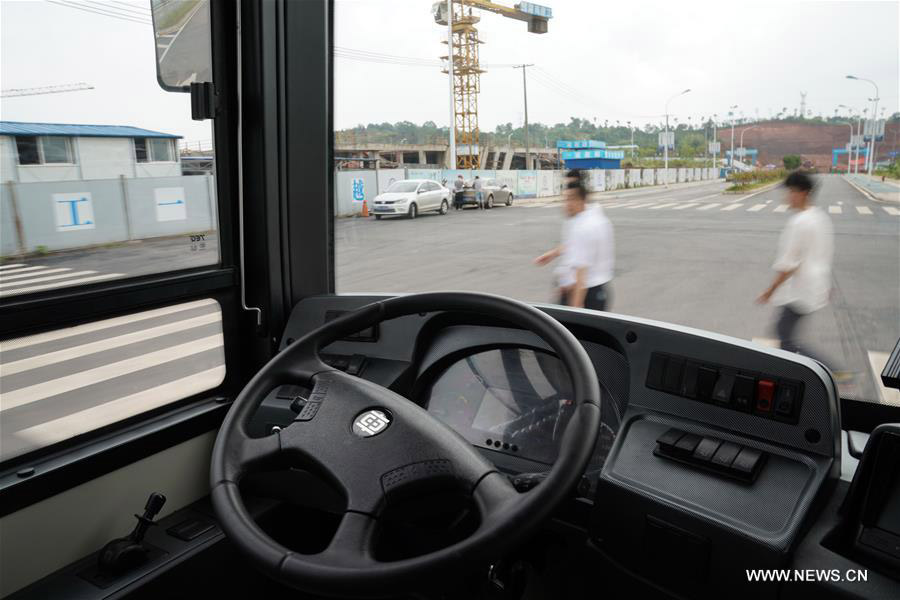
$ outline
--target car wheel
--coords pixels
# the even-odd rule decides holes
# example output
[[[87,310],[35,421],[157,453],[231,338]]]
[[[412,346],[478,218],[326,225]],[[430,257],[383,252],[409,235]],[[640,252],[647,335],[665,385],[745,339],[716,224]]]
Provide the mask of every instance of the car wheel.
[[[513,195],[511,194],[509,194],[506,201],[506,206],[511,206],[513,202]]]
[[[414,202],[410,206],[408,213],[408,217],[411,219],[415,219],[416,218],[418,213],[417,206]]]
[[[382,216],[383,215],[375,215],[376,220],[381,220]]]
[[[493,197],[494,196],[490,195],[487,198],[485,208],[490,210],[493,206]]]
[[[441,215],[445,215],[448,213],[449,209],[449,205],[447,200],[443,200],[441,204],[439,212]]]

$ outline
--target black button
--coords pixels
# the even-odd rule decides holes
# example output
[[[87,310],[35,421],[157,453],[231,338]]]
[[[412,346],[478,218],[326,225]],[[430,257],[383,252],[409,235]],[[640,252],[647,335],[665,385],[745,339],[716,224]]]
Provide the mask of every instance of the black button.
[[[303,407],[299,413],[295,420],[298,421],[308,421],[314,418],[319,408],[321,403],[317,402],[307,402]]]
[[[298,395],[292,402],[290,406],[290,410],[294,412],[295,414],[299,414],[302,410],[306,403],[306,399]]]
[[[732,401],[735,407],[739,410],[746,411],[750,411],[753,405],[755,395],[756,383],[756,378],[738,374],[735,378],[732,393]]]
[[[680,392],[681,382],[685,364],[685,359],[670,357],[666,366],[663,382],[663,390],[677,394]]]
[[[685,435],[685,432],[674,428],[671,428],[661,435],[656,441],[662,448],[669,449],[677,443],[679,439]]]
[[[704,438],[697,446],[693,453],[693,458],[698,461],[706,462],[711,460],[716,451],[722,443],[721,440],[714,438]]]
[[[711,462],[714,464],[725,467],[729,467],[742,448],[736,444],[728,442],[724,442],[719,447],[712,458]]]
[[[743,474],[751,474],[756,470],[762,455],[760,451],[744,447],[733,461],[730,468],[733,470]]]
[[[654,353],[651,358],[650,364],[648,369],[647,386],[656,389],[662,389],[662,383],[666,365],[668,358],[664,355]]]
[[[731,401],[731,395],[735,377],[733,373],[725,372],[721,372],[713,390],[713,394],[712,398],[715,403],[726,405],[729,405]]]
[[[685,366],[681,387],[680,394],[688,398],[696,398],[697,396],[698,373],[699,365],[688,361]]]
[[[360,374],[365,363],[366,356],[355,353],[349,360],[347,368],[345,369],[348,374],[353,375],[358,375]]]
[[[717,370],[707,367],[701,367],[698,369],[697,384],[697,398],[706,401],[711,400],[715,384],[718,377],[718,373]]]
[[[796,385],[791,383],[781,383],[778,387],[775,403],[775,411],[778,415],[788,417],[793,416],[798,399],[799,393]]]
[[[686,434],[674,445],[674,451],[681,455],[691,455],[702,440],[700,436],[692,434]]]

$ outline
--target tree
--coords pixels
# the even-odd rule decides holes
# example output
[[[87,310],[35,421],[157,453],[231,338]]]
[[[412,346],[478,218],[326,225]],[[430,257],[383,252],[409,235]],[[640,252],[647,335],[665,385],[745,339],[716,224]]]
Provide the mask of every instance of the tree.
[[[783,158],[784,167],[788,170],[795,170],[799,168],[802,163],[802,159],[800,155],[785,155]]]

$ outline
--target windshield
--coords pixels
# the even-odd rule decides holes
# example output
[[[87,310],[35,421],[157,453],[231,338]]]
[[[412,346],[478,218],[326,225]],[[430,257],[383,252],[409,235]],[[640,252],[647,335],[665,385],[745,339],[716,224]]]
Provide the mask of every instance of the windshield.
[[[900,200],[897,3],[785,2],[750,11],[743,2],[673,4],[659,0],[623,5],[556,0],[543,7],[504,1],[502,11],[453,1],[453,19],[468,26],[453,29],[449,62],[447,10],[432,12],[428,2],[413,3],[385,22],[391,1],[336,1],[334,106],[337,206],[354,206],[336,217],[336,291],[401,293],[452,289],[496,293],[523,300],[604,310],[698,328],[815,357],[834,372],[842,397],[900,406],[900,392],[882,386],[879,375],[900,334]],[[354,181],[363,181],[367,193],[415,189],[397,179],[417,177],[456,183],[459,174],[474,188],[450,186],[452,211],[407,212],[361,219],[362,201],[350,202]],[[629,23],[635,26],[598,28],[597,23]]]
[[[403,181],[399,181],[401,182],[396,182],[390,185],[386,190],[387,193],[404,193],[415,192],[419,186],[419,182]]]

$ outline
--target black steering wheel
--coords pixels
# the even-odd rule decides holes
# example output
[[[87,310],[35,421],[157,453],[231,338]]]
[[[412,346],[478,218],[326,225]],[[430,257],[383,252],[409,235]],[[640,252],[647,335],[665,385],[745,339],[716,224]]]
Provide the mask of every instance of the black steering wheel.
[[[380,596],[399,591],[422,590],[424,578],[462,563],[494,559],[528,535],[565,499],[581,477],[594,449],[600,427],[600,391],[595,370],[583,346],[559,322],[531,306],[499,296],[474,293],[440,292],[401,296],[375,302],[329,322],[286,347],[257,373],[236,399],[218,433],[211,461],[211,499],[223,530],[238,548],[268,575],[300,590],[331,595]],[[457,311],[495,318],[534,332],[547,342],[566,366],[573,383],[575,409],[560,443],[559,454],[546,479],[531,491],[521,494],[467,441],[413,402],[383,387],[333,369],[322,362],[318,351],[332,342],[388,319],[437,311]],[[345,492],[346,510],[328,547],[317,555],[298,554],[280,545],[260,529],[250,516],[238,491],[242,476],[275,457],[301,459],[312,464]],[[479,524],[471,535],[447,547],[420,556],[392,561],[378,561],[373,552],[380,514],[391,501],[435,484],[451,486],[470,494],[479,512]],[[271,390],[282,384],[303,384],[313,389],[307,403],[290,426],[261,438],[251,438],[246,428],[258,405]]]

